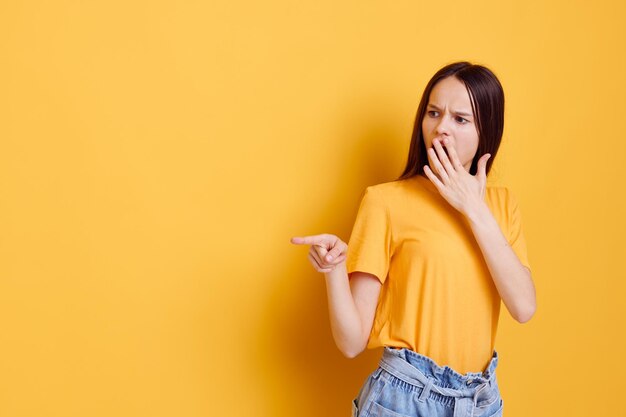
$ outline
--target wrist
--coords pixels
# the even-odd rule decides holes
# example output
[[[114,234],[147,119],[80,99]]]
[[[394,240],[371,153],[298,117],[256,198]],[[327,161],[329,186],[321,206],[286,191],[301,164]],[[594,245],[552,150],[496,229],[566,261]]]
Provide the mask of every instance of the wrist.
[[[335,266],[332,271],[323,273],[325,276],[331,279],[333,279],[333,277],[343,276],[347,276],[347,272],[346,263],[347,262],[343,261],[342,262],[336,265]]]
[[[471,225],[476,225],[483,224],[489,220],[492,214],[487,204],[483,201],[480,201],[475,204],[469,209],[465,213],[467,219]]]

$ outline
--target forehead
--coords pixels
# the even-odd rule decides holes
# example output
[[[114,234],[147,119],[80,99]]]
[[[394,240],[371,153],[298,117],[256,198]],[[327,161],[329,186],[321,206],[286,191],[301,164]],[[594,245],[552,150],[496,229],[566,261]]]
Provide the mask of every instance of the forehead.
[[[471,113],[471,103],[469,94],[464,83],[454,77],[447,77],[436,84],[431,91],[429,99],[429,104],[433,104],[441,108],[447,106],[452,109],[458,111],[463,111]]]

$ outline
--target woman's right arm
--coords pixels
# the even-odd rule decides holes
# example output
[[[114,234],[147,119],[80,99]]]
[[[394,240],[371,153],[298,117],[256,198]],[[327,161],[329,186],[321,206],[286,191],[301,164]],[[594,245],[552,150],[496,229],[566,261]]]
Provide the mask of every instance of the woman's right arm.
[[[355,271],[348,277],[345,261],[347,253],[347,244],[334,235],[330,234],[322,234],[313,236],[295,237],[291,238],[291,243],[300,245],[305,244],[311,245],[309,251],[308,258],[315,269],[325,275],[332,334],[338,348],[347,358],[353,358],[363,351],[367,346],[378,302],[378,298],[382,285],[378,278],[372,274],[359,271]]]
[[[382,285],[375,275],[358,271],[353,272],[349,277],[347,273],[345,262],[340,262],[332,271],[324,273],[326,282],[329,312],[332,332],[336,344],[343,355],[349,358],[353,358],[366,349],[373,323],[380,290]]]

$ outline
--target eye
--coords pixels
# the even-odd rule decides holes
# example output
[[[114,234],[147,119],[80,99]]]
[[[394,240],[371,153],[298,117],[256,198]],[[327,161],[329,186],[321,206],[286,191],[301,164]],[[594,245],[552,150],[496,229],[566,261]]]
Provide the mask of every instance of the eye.
[[[462,121],[459,123],[464,124],[469,123],[469,120],[466,119],[461,117],[462,116],[457,116],[457,120],[458,120]]]
[[[435,111],[431,111],[433,110],[427,112],[429,116],[435,117],[436,116],[431,113],[438,113]]]

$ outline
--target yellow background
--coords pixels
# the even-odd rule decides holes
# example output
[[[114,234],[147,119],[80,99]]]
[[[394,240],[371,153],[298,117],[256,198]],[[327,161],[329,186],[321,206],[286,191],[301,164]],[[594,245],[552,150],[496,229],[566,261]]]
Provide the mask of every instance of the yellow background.
[[[510,186],[520,201],[538,298],[538,313],[526,324],[515,323],[503,306],[497,345],[501,357],[498,372],[507,417],[613,415],[623,409],[625,282],[624,158],[626,154],[625,9],[623,1],[491,2],[270,1],[4,1],[0,6],[0,416],[338,416],[349,416],[351,401],[382,352],[373,350],[349,361],[336,349],[330,332],[323,276],[313,270],[306,257],[307,247],[291,245],[290,236],[329,232],[347,241],[364,187],[396,178],[404,167],[415,111],[425,84],[438,68],[455,60],[469,60],[492,68],[506,88],[505,137],[489,181]]]

